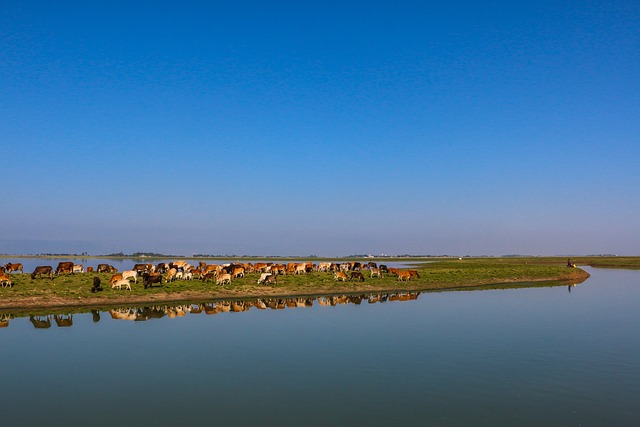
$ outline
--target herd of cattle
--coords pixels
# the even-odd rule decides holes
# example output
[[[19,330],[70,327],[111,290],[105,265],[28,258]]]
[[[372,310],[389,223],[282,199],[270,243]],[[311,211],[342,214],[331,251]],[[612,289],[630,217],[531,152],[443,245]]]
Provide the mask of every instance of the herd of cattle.
[[[381,278],[385,275],[396,276],[398,281],[407,281],[420,278],[418,271],[409,269],[403,270],[376,263],[346,262],[341,263],[321,262],[317,264],[310,262],[297,263],[291,262],[286,264],[269,262],[213,264],[199,262],[198,266],[191,265],[185,261],[176,261],[154,265],[150,263],[139,263],[134,265],[132,269],[119,272],[114,266],[107,264],[100,264],[95,268],[64,261],[59,263],[55,270],[50,266],[37,266],[31,274],[31,280],[45,276],[51,278],[65,274],[86,273],[112,273],[109,284],[112,288],[131,290],[131,281],[137,282],[140,276],[144,289],[178,280],[200,280],[204,282],[211,281],[218,285],[231,284],[232,280],[239,278],[251,273],[260,274],[256,283],[266,285],[278,285],[278,276],[309,274],[315,272],[332,273],[335,281],[366,281],[363,272],[369,271],[369,278]],[[16,272],[24,273],[22,263],[7,263],[0,267],[0,285],[12,287],[11,273]],[[102,290],[100,278],[95,275],[91,292],[96,292]]]

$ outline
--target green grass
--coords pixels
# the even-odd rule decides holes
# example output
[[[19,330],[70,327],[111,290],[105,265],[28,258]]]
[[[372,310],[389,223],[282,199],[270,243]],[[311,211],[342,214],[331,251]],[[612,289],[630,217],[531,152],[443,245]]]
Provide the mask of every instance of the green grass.
[[[140,278],[137,284],[132,284],[132,291],[112,289],[107,285],[111,274],[89,273],[74,274],[56,277],[52,280],[48,278],[31,279],[29,274],[11,274],[14,284],[13,288],[0,288],[0,307],[48,307],[91,305],[115,305],[129,303],[164,301],[191,301],[220,298],[232,298],[272,296],[318,295],[397,291],[409,290],[422,291],[465,288],[519,282],[541,282],[553,280],[563,280],[573,284],[584,280],[588,275],[583,270],[566,267],[566,259],[556,258],[484,258],[444,259],[416,264],[415,268],[419,271],[421,279],[402,282],[391,276],[370,279],[368,270],[363,271],[365,282],[336,282],[331,273],[314,272],[308,275],[293,275],[279,276],[278,285],[265,287],[256,283],[259,273],[249,274],[244,278],[235,279],[230,285],[218,286],[211,282],[204,283],[199,280],[187,281],[181,280],[144,290]],[[94,275],[100,277],[104,291],[96,293],[90,292]],[[636,258],[622,262],[626,265],[633,262],[640,265]],[[574,261],[580,263],[580,257]]]

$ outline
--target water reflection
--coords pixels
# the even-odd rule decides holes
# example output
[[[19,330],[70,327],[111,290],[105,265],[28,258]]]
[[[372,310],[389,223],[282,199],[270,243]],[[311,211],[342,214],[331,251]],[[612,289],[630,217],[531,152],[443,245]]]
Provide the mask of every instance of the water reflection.
[[[213,315],[232,312],[236,313],[248,311],[253,308],[260,310],[277,310],[312,307],[316,303],[320,306],[327,306],[334,307],[338,305],[349,304],[359,305],[364,302],[371,304],[377,303],[410,301],[418,299],[420,292],[395,292],[391,293],[314,296],[295,297],[285,298],[267,298],[219,300],[199,303],[163,305],[120,307],[106,310],[110,318],[116,320],[145,321],[153,319],[170,318],[175,318],[198,314]],[[46,315],[29,315],[29,320],[36,329],[49,329],[55,323],[57,327],[73,327],[73,314],[48,314]],[[10,319],[15,315],[3,314],[0,318],[0,327],[8,327]],[[94,323],[101,322],[101,312],[95,308],[90,311]]]

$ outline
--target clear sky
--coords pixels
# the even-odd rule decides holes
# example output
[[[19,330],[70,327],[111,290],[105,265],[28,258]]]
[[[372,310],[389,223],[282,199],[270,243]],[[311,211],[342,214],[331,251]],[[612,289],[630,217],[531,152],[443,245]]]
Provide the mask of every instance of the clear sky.
[[[2,207],[0,215],[0,253],[87,252],[91,254],[146,251],[180,254],[320,255],[379,254],[530,255],[599,254],[640,255],[640,3],[636,1],[215,1],[58,1],[0,0],[0,131]]]

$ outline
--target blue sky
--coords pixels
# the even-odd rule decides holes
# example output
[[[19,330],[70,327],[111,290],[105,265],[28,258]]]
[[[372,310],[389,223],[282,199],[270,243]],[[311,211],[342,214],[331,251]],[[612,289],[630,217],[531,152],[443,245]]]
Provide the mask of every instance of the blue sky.
[[[0,253],[153,251],[189,255],[196,253],[273,255],[424,254],[489,255],[640,254],[640,5],[637,1],[437,2],[295,2],[283,1],[189,2],[165,1],[143,2],[11,1],[0,1],[0,148],[3,154]]]

